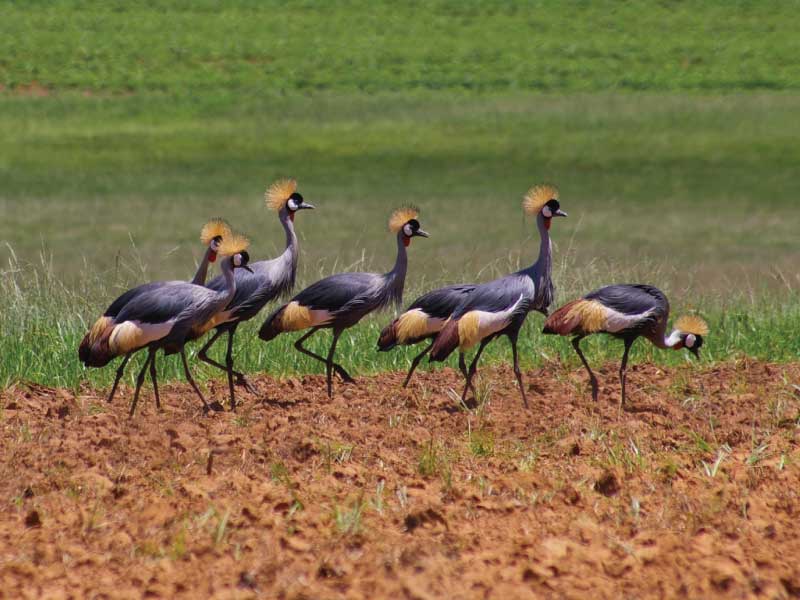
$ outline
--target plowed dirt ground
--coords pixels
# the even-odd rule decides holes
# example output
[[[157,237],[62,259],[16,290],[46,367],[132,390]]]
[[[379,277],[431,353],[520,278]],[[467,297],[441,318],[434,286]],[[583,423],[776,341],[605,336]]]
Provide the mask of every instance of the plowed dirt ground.
[[[241,393],[238,413],[199,414],[199,403],[186,385],[163,386],[161,414],[155,410],[148,387],[136,417],[127,419],[128,388],[109,406],[102,390],[67,391],[22,385],[0,392],[2,460],[0,530],[0,597],[430,598],[498,598],[800,597],[800,378],[800,364],[778,365],[744,361],[714,367],[663,369],[650,365],[633,365],[629,378],[632,412],[619,412],[615,365],[599,369],[602,396],[595,404],[588,395],[584,372],[557,364],[527,373],[531,409],[523,409],[509,368],[486,368],[477,400],[461,407],[447,390],[460,387],[457,372],[419,373],[409,390],[399,389],[403,373],[360,378],[356,386],[337,385],[333,401],[325,396],[322,376],[280,380],[253,378],[258,394]],[[226,398],[222,381],[210,384],[214,399]]]

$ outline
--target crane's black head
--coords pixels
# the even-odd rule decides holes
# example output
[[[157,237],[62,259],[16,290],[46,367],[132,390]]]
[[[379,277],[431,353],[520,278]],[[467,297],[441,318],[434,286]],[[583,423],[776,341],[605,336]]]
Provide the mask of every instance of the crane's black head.
[[[568,217],[567,213],[560,209],[560,203],[557,199],[553,198],[546,202],[541,211],[542,215],[545,220],[545,226],[549,229],[552,217]]]
[[[428,233],[421,229],[418,219],[412,218],[403,225],[402,229],[404,242],[405,246],[409,246],[411,238],[419,236],[420,237],[429,237]]]
[[[304,201],[303,196],[297,192],[293,192],[289,197],[286,203],[286,207],[290,218],[294,220],[294,215],[297,211],[305,209],[315,209],[314,205]]]
[[[243,251],[230,256],[231,264],[234,269],[238,268],[242,268],[252,273],[252,269],[248,265],[250,259],[248,251]]]
[[[687,349],[699,359],[699,350],[702,346],[704,342],[703,337],[697,334],[687,333],[689,334],[682,334],[683,347]]]
[[[545,228],[549,229],[552,217],[566,217],[567,213],[561,210],[559,199],[559,192],[557,188],[550,184],[538,184],[531,188],[526,194],[523,199],[523,209],[526,214],[538,217],[540,214],[544,221]]]

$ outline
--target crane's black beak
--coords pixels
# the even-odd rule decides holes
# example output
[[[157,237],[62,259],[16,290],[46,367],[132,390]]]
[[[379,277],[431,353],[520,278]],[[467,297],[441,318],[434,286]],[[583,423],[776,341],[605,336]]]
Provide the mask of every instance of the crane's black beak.
[[[430,237],[428,233],[421,229],[419,229],[414,232],[413,236],[418,236],[428,238]]]
[[[568,215],[566,212],[560,209],[557,209],[553,214],[554,216],[563,217],[567,217]]]
[[[245,265],[245,266],[240,267],[242,268],[251,273],[251,274],[255,272],[250,268],[251,267]]]
[[[313,204],[303,201],[303,203],[298,206],[298,209],[315,209],[315,207]]]

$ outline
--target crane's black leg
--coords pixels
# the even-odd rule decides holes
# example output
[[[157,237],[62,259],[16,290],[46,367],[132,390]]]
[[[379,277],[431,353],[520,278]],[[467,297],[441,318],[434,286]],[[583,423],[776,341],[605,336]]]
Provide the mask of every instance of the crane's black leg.
[[[233,376],[234,375],[233,368],[233,328],[229,332],[226,356],[227,375],[230,397],[230,407],[231,411],[235,411],[236,407]]]
[[[298,351],[319,361],[327,365],[327,359],[305,348],[302,343],[322,328],[319,327],[315,327],[296,341],[294,345]],[[332,365],[337,374],[342,378],[345,383],[355,383],[355,381],[342,366],[337,363],[333,362]]]
[[[112,402],[113,398],[115,394],[120,380],[124,373],[125,366],[126,366],[132,354],[126,354],[118,368],[116,374],[114,382],[110,393],[107,399],[108,403]]]
[[[621,393],[621,397],[620,408],[625,409],[626,393],[626,386],[627,364],[629,352],[632,345],[635,339],[627,338],[624,340],[625,346],[620,369]]]
[[[587,371],[589,375],[593,401],[597,402],[599,388],[597,379],[590,367],[579,345],[584,336],[578,336],[572,339],[572,344],[575,350]]]
[[[518,330],[507,334],[512,350],[513,364],[513,368],[518,384],[522,397],[525,408],[528,408],[528,403],[524,387],[521,371],[519,365],[518,351],[517,348]]]
[[[462,393],[462,402],[466,399],[467,392],[469,389],[473,389],[473,393],[475,393],[474,387],[472,385],[472,381],[477,370],[477,363],[485,347],[489,342],[491,338],[486,338],[481,341],[479,348],[470,366],[468,371],[464,389]]]
[[[198,354],[198,358],[204,362],[223,371],[228,372],[228,367],[220,363],[209,357],[207,353],[216,341],[222,334],[224,330],[217,329],[214,334],[202,348]],[[251,393],[255,393],[256,389],[248,382],[244,374],[239,371],[233,370],[232,373],[236,378],[236,385],[241,385]],[[228,329],[229,342],[230,344],[238,324],[238,323]]]
[[[465,380],[465,382],[468,378],[468,373],[465,358],[465,354],[459,350],[459,356],[458,363],[459,369]],[[476,389],[475,391],[474,385],[469,385],[472,390],[473,394],[476,394]]]
[[[204,407],[204,413],[208,413],[210,409],[219,410],[222,408],[216,401],[213,406],[208,404],[198,387],[189,370],[188,363],[185,352],[185,348],[182,347],[180,352],[186,378],[196,393],[200,398]]]
[[[151,349],[149,352],[150,356],[150,374],[153,386],[154,393],[157,410],[161,411],[161,407],[157,381],[157,375],[155,362],[157,350]]]
[[[145,375],[148,369],[150,363],[153,358],[153,354],[151,351],[145,360],[144,364],[137,376],[134,396],[132,400],[129,412],[129,418],[133,417],[138,401],[140,390],[145,378]]]
[[[433,338],[428,346],[412,360],[412,363],[404,382],[403,385],[404,389],[408,385],[414,372],[422,358],[430,351],[436,338]]]
[[[333,358],[338,339],[341,334],[341,330],[334,330],[331,344],[326,361],[326,373],[328,397],[332,398],[332,382]]]

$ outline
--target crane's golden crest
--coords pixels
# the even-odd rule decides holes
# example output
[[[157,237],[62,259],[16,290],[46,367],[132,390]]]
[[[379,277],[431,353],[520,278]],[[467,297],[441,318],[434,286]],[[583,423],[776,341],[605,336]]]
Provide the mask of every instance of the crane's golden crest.
[[[580,300],[574,304],[563,321],[570,323],[580,324],[580,328],[587,334],[601,331],[606,327],[607,315],[606,309],[600,302],[593,300]]]
[[[201,231],[200,239],[203,244],[207,246],[214,238],[219,237],[224,239],[231,235],[232,231],[228,223],[223,219],[219,218],[215,218],[208,221],[203,227]]]
[[[250,241],[247,237],[240,233],[232,232],[228,236],[223,238],[219,248],[218,253],[223,256],[230,256],[244,251],[250,246]]]
[[[548,201],[559,198],[559,191],[554,185],[546,184],[538,184],[529,189],[525,195],[522,204],[524,212],[529,215],[535,215],[539,213]]]
[[[702,336],[709,334],[709,328],[705,320],[695,315],[687,315],[678,318],[674,325],[676,329],[684,333]]]
[[[417,219],[419,216],[419,209],[413,206],[409,206],[403,207],[394,210],[390,217],[388,224],[389,230],[393,233],[399,232],[407,222],[413,219]]]
[[[397,337],[398,343],[403,344],[409,341],[417,339],[428,334],[428,315],[419,309],[414,309],[404,313],[398,318],[397,327]]]
[[[281,210],[288,201],[291,195],[297,191],[297,183],[295,179],[288,178],[279,180],[270,185],[265,194],[265,201],[267,208],[277,211]]]

